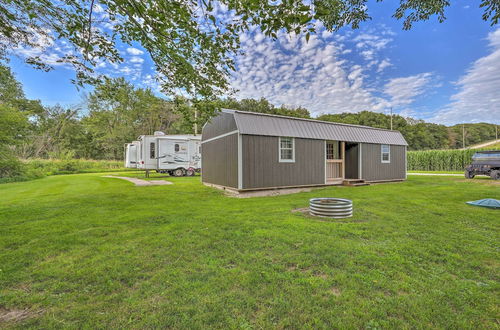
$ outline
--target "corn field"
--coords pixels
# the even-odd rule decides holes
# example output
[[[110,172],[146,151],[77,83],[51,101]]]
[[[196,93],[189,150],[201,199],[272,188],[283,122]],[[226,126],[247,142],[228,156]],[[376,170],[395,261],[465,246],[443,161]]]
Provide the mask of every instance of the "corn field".
[[[408,170],[419,171],[463,171],[465,166],[471,163],[473,154],[479,150],[468,149],[466,150],[437,150],[415,151],[408,151],[407,158]]]

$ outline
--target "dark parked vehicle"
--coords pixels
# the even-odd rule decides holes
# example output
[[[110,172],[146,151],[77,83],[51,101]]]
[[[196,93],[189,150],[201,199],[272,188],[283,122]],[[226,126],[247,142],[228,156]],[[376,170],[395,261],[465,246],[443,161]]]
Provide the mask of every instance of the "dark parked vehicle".
[[[469,179],[473,178],[477,175],[487,175],[496,180],[500,180],[500,150],[495,150],[493,151],[481,151],[474,154],[472,158],[472,164],[468,165],[465,169],[465,177]]]

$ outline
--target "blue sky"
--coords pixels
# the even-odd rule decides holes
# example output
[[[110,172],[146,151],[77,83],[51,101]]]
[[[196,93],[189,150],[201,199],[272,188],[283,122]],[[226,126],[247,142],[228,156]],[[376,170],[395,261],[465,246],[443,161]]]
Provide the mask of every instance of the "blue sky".
[[[357,31],[346,27],[333,34],[318,26],[318,32],[307,43],[303,37],[280,34],[276,41],[265,38],[257,29],[241,35],[243,55],[237,58],[237,69],[230,78],[237,98],[266,98],[276,105],[303,106],[309,109],[314,116],[325,113],[355,112],[366,110],[388,113],[391,106],[395,113],[437,123],[450,124],[462,122],[488,122],[500,124],[500,26],[492,27],[481,19],[482,11],[476,2],[455,0],[446,12],[447,20],[440,24],[435,17],[425,22],[416,23],[411,31],[402,30],[402,23],[391,17],[398,2],[388,1],[380,3],[369,3],[369,11],[373,19],[365,23]],[[20,50],[18,58],[12,58],[11,65],[17,77],[23,84],[27,97],[41,100],[45,105],[78,105],[91,89],[79,90],[69,82],[74,75],[70,69],[60,66],[48,73],[37,71],[23,63],[21,59],[30,50]],[[115,76],[123,76],[139,87],[148,87],[159,90],[153,78],[152,62],[139,46],[124,46],[122,50],[126,60],[120,67],[102,63],[100,70]],[[48,57],[68,51],[69,45],[57,43],[43,54]],[[221,8],[219,15],[226,15]]]

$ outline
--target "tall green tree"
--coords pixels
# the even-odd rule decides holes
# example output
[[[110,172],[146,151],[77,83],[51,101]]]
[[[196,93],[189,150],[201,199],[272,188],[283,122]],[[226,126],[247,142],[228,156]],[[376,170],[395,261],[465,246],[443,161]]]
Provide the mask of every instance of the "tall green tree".
[[[22,165],[13,152],[13,148],[20,143],[24,139],[28,125],[27,116],[18,110],[6,104],[0,103],[0,178],[17,176],[23,173]]]
[[[32,115],[36,115],[43,111],[40,101],[36,100],[30,100],[26,98],[22,88],[22,84],[15,78],[10,68],[6,65],[0,62],[0,104],[6,105],[14,108],[20,111],[26,112]]]
[[[76,108],[65,108],[58,105],[51,107],[45,107],[32,123],[29,138],[24,141],[24,143],[17,148],[17,154],[24,158],[57,158],[86,157],[85,150],[89,142],[82,124],[79,117],[80,109]]]
[[[190,112],[186,109],[180,108],[178,102],[168,101],[158,97],[149,89],[136,88],[123,78],[107,80],[97,86],[87,99],[87,106],[90,113],[81,120],[92,143],[90,158],[122,159],[123,154],[123,144],[136,139],[139,135],[152,134],[156,131],[162,131],[168,134],[185,133],[191,133],[192,130],[185,126],[185,117]],[[185,110],[182,115],[180,110]]]

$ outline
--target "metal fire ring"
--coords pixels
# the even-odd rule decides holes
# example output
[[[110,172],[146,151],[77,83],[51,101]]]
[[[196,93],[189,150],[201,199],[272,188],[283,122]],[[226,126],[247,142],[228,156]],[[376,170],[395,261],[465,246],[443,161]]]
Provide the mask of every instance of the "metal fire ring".
[[[353,204],[351,200],[338,198],[311,198],[310,201],[310,205],[309,209],[311,215],[324,217],[335,218],[342,218],[351,217],[353,213]]]

